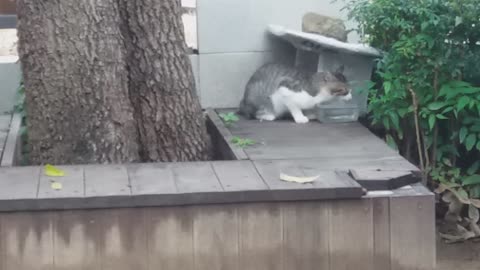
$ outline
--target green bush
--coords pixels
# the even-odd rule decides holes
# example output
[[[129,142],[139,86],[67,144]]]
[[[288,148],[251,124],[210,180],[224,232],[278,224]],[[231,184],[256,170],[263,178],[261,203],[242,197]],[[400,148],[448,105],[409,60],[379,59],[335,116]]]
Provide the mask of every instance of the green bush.
[[[369,92],[369,113],[373,125],[384,126],[386,141],[408,159],[420,165],[424,173],[424,180],[429,179],[442,184],[463,197],[466,201],[472,198],[480,198],[479,152],[480,148],[480,47],[477,43],[480,39],[480,5],[478,0],[349,0],[345,9],[348,10],[350,18],[358,22],[358,30],[366,42],[383,51],[385,55],[378,62],[372,86]]]

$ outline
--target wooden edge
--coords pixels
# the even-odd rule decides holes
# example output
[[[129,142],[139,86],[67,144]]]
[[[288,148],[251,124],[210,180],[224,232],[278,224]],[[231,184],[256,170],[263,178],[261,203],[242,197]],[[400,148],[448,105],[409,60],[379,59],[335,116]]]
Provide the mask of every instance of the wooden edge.
[[[329,200],[340,200],[344,199],[348,200],[361,199],[361,191],[349,189],[344,192],[333,192],[328,189],[304,189],[302,190],[255,190],[224,192],[201,192],[197,193],[169,194],[126,195],[115,196],[87,197],[37,198],[29,198],[10,200],[0,200],[0,212],[29,211],[66,210],[92,209],[152,207],[183,206],[240,203],[261,203],[298,201]]]
[[[222,143],[226,145],[230,150],[232,155],[232,159],[237,160],[249,160],[248,156],[243,149],[240,148],[231,143],[234,136],[232,134],[228,128],[226,128],[223,122],[218,115],[214,109],[210,108],[206,108],[205,110],[207,117],[215,127],[219,134],[222,140]]]
[[[22,121],[22,116],[18,113],[14,113],[11,120],[8,133],[0,163],[0,167],[11,167],[17,165],[21,154],[21,140],[19,131],[21,127]]]
[[[351,178],[355,181],[359,183],[362,187],[369,191],[393,190],[409,185],[411,185],[419,182],[422,180],[418,176],[414,171],[405,170],[406,175],[398,177],[389,179],[369,180],[364,180],[359,177],[355,169],[351,169],[348,173]]]

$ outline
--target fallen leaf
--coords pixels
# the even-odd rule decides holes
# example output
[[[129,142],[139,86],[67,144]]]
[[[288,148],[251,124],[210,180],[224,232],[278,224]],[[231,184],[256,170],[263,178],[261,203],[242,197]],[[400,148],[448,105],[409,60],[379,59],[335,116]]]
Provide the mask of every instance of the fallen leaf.
[[[51,188],[55,190],[61,190],[62,188],[62,184],[59,182],[51,182]]]
[[[51,177],[61,177],[65,176],[65,172],[64,171],[59,169],[52,165],[48,164],[44,166],[44,169],[45,175]]]
[[[287,175],[283,173],[280,174],[280,179],[284,181],[291,182],[299,183],[303,184],[312,182],[316,180],[319,176],[307,177],[299,177]]]

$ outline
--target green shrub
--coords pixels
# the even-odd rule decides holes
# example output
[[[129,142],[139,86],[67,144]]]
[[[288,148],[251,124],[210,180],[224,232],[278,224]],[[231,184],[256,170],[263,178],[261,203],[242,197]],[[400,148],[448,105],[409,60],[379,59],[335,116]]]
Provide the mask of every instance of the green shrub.
[[[384,52],[384,57],[377,62],[374,82],[369,92],[369,113],[373,125],[384,126],[386,141],[408,159],[420,165],[424,172],[424,180],[430,179],[437,183],[442,183],[467,199],[480,198],[479,152],[480,148],[480,47],[477,43],[480,39],[480,5],[477,0],[349,0],[345,9],[349,12],[349,17],[358,22],[358,29],[365,41]]]

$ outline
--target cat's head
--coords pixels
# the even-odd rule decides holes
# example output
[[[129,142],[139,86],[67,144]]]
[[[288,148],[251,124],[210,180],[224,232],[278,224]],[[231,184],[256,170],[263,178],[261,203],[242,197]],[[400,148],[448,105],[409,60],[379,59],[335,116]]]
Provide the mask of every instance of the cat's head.
[[[348,100],[352,99],[352,91],[350,86],[344,74],[344,66],[340,66],[337,70],[333,71],[318,73],[316,77],[317,77],[316,82],[318,85],[320,93],[331,96],[333,98],[339,98],[344,100]]]

